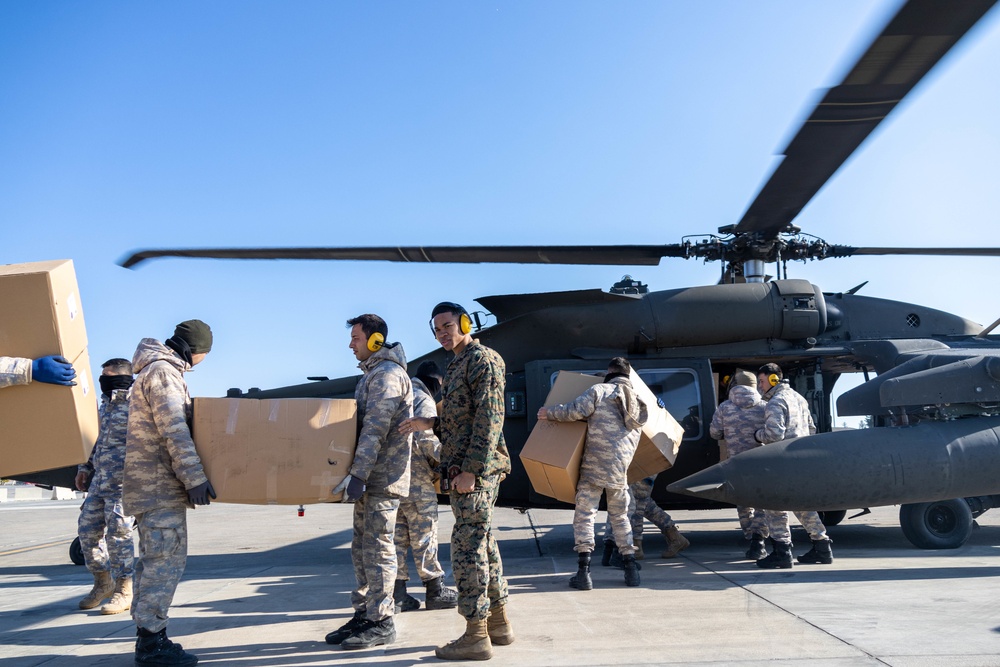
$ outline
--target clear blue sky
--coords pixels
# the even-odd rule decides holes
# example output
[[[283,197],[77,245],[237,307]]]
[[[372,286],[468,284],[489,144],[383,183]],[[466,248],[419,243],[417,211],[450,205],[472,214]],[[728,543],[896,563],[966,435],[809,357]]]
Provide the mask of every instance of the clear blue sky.
[[[609,286],[627,272],[659,290],[714,282],[720,267],[667,258],[660,267],[446,266],[369,263],[158,260],[130,272],[115,263],[131,249],[200,246],[670,243],[738,220],[821,88],[833,85],[898,7],[899,2],[585,2],[542,2],[5,2],[0,10],[0,263],[70,258],[75,261],[95,365],[111,356],[130,356],[141,337],[165,338],[182,319],[202,318],[215,329],[216,349],[188,378],[194,395],[222,395],[228,387],[270,387],[355,373],[344,319],[365,312],[379,312],[412,357],[435,346],[426,325],[430,307],[447,298],[473,309],[475,296]],[[994,10],[932,73],[802,213],[796,224],[832,243],[859,245],[999,245],[1000,176],[1000,15]],[[1000,316],[1000,259],[861,258],[789,265],[790,274],[837,292],[869,279],[863,294],[923,303],[987,324]]]

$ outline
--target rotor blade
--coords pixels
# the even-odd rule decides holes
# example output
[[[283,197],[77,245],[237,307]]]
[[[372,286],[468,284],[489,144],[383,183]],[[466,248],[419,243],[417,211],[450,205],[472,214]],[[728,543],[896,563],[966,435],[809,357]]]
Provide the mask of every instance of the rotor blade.
[[[402,262],[558,264],[589,265],[657,265],[662,257],[687,257],[685,244],[669,244],[665,245],[556,246],[477,246],[455,247],[357,247],[331,248],[264,248],[164,249],[144,250],[133,253],[119,262],[124,268],[131,268],[145,260],[164,257],[177,257],[227,259],[265,259],[391,261]]]
[[[838,257],[844,257],[866,255],[916,255],[939,256],[967,256],[996,257],[1000,256],[1000,248],[967,247],[937,248],[863,247],[839,246],[831,246],[831,251],[827,256]]]
[[[967,31],[995,4],[996,0],[963,0],[959,2],[943,2],[939,0],[910,0],[900,10],[839,85],[829,89],[782,154],[785,156],[753,201],[736,227],[735,232],[760,232],[766,237],[774,237],[787,226],[879,124]]]

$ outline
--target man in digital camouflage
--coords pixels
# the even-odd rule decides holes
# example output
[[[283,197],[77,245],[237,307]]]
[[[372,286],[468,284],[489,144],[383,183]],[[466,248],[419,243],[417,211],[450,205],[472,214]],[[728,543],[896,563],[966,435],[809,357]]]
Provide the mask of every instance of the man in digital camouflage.
[[[89,492],[82,505],[78,525],[78,534],[87,568],[93,574],[95,582],[92,590],[79,604],[80,609],[92,609],[108,596],[112,598],[101,609],[102,614],[118,614],[131,608],[134,567],[133,517],[126,514],[122,507],[122,493],[130,387],[133,381],[131,362],[126,359],[116,358],[104,362],[99,380],[103,395],[99,411],[99,435],[88,461],[78,467],[75,483],[78,490]]]
[[[344,490],[346,501],[355,501],[351,552],[357,585],[350,595],[355,614],[345,625],[326,635],[326,642],[352,651],[390,643],[395,639],[393,590],[397,571],[396,551],[393,541],[400,499],[408,495],[410,484],[411,435],[399,432],[400,425],[413,414],[411,382],[406,372],[406,360],[402,345],[386,343],[388,328],[383,319],[375,314],[365,314],[346,321],[351,330],[349,347],[357,358],[362,374],[355,391],[358,413],[359,433],[353,462],[348,475],[338,489]]]
[[[472,338],[470,316],[460,304],[442,302],[432,310],[431,329],[441,346],[456,355],[447,368],[442,394],[442,413],[440,419],[412,418],[403,427],[408,431],[434,428],[442,443],[443,484],[448,483],[452,509],[455,517],[451,543],[453,571],[458,590],[458,611],[466,619],[466,631],[457,639],[435,650],[436,657],[448,660],[491,659],[493,645],[508,645],[515,640],[507,613],[508,593],[500,552],[492,531],[493,510],[500,482],[512,469],[503,434],[505,378],[505,363],[496,352]]]
[[[757,378],[751,371],[736,370],[730,380],[727,400],[718,406],[709,429],[711,437],[726,443],[726,459],[762,445],[755,439],[755,432],[764,425],[765,404],[756,388]],[[738,516],[745,538],[751,541],[746,556],[749,560],[758,560],[767,554],[764,541],[769,535],[766,518],[762,510],[737,505]]]
[[[629,505],[627,511],[632,531],[636,560],[644,560],[643,543],[644,521],[648,519],[660,530],[666,540],[667,546],[660,556],[664,558],[673,558],[681,551],[690,546],[690,542],[681,534],[671,516],[652,499],[652,491],[656,477],[650,476],[637,481],[628,486]],[[605,526],[604,539],[604,554],[602,558],[602,565],[610,565],[616,546],[609,513]],[[621,564],[621,559],[617,556],[617,562]]]
[[[602,492],[606,493],[609,519],[616,544],[623,558],[626,586],[639,586],[640,580],[628,510],[627,471],[639,442],[641,426],[647,421],[648,408],[634,392],[629,378],[631,367],[624,357],[615,357],[609,364],[603,383],[592,386],[579,397],[569,403],[539,408],[537,419],[568,422],[587,420],[587,434],[575,499],[574,530],[575,550],[578,554],[579,570],[569,581],[571,587],[586,591],[593,588],[590,572],[591,556],[595,546],[594,524]]]
[[[784,380],[782,370],[777,364],[769,363],[761,367],[758,372],[758,388],[766,401],[764,425],[755,432],[756,441],[766,445],[786,439],[814,434],[816,430],[807,401]],[[764,510],[773,551],[769,556],[756,561],[759,568],[792,568],[791,543],[787,511]],[[798,557],[799,562],[805,564],[832,564],[832,543],[817,511],[795,511],[794,514],[809,534],[812,544],[810,551]]]
[[[26,385],[33,381],[70,386],[75,385],[74,379],[77,375],[69,361],[58,355],[51,355],[32,360],[25,358],[0,356],[0,388],[19,385]]]
[[[440,465],[441,443],[431,428],[413,433],[413,445],[411,453],[411,472],[409,496],[401,500],[395,531],[395,542],[397,558],[397,572],[394,593],[394,599],[402,612],[419,609],[419,601],[407,593],[406,586],[409,576],[406,556],[408,550],[412,550],[417,573],[426,589],[426,609],[433,610],[457,607],[457,592],[443,585],[444,571],[438,559],[438,503],[435,483]],[[418,368],[412,382],[414,416],[433,419],[437,414],[434,397],[439,391],[443,378],[437,363],[425,360]]]
[[[122,500],[124,512],[135,516],[139,534],[139,561],[136,565],[132,616],[138,626],[134,660],[137,665],[194,665],[199,660],[167,637],[168,611],[186,564],[188,538],[186,512],[189,507],[209,504],[215,493],[205,473],[190,432],[192,404],[183,374],[205,359],[212,347],[213,338],[210,326],[199,320],[188,320],[177,325],[173,336],[163,342],[150,338],[141,339],[132,361],[136,377],[130,394]]]

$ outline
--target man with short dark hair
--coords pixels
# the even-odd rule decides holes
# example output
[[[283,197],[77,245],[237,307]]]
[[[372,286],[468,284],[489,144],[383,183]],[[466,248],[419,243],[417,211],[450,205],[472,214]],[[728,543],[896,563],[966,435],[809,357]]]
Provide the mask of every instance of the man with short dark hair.
[[[350,595],[355,614],[345,625],[326,635],[326,641],[347,650],[362,649],[394,642],[396,635],[393,619],[394,605],[393,593],[397,569],[396,552],[393,539],[400,499],[409,494],[411,435],[399,433],[400,425],[412,415],[412,392],[402,345],[387,343],[388,328],[383,318],[373,314],[364,314],[346,321],[351,330],[349,347],[355,355],[363,374],[356,387],[355,394],[360,428],[353,462],[347,478],[336,489],[344,491],[346,501],[355,501],[351,552],[357,585]]]
[[[130,394],[122,500],[125,512],[134,515],[138,529],[140,560],[136,566],[132,616],[137,626],[135,665],[195,665],[199,660],[167,637],[168,610],[186,565],[188,540],[186,509],[209,504],[216,494],[205,473],[191,434],[192,402],[183,375],[203,361],[212,348],[213,336],[210,327],[200,320],[187,320],[177,325],[173,336],[163,342],[150,338],[141,339],[132,361],[136,377]]]
[[[75,483],[78,490],[89,492],[82,505],[78,525],[78,533],[86,566],[95,578],[94,588],[79,604],[80,609],[92,609],[108,596],[112,598],[101,609],[101,614],[116,614],[130,609],[133,594],[134,554],[133,534],[134,518],[123,511],[122,496],[130,388],[133,382],[132,365],[127,359],[115,358],[102,363],[102,373],[99,377],[102,394],[99,412],[99,435],[88,461],[78,467]]]

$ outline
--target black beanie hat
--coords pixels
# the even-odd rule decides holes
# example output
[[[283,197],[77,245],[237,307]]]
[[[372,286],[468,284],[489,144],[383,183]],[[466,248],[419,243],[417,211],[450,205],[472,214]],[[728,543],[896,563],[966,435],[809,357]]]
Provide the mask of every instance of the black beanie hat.
[[[196,319],[184,321],[176,326],[174,336],[183,339],[189,346],[192,354],[207,353],[211,351],[213,342],[213,334],[208,324]]]

